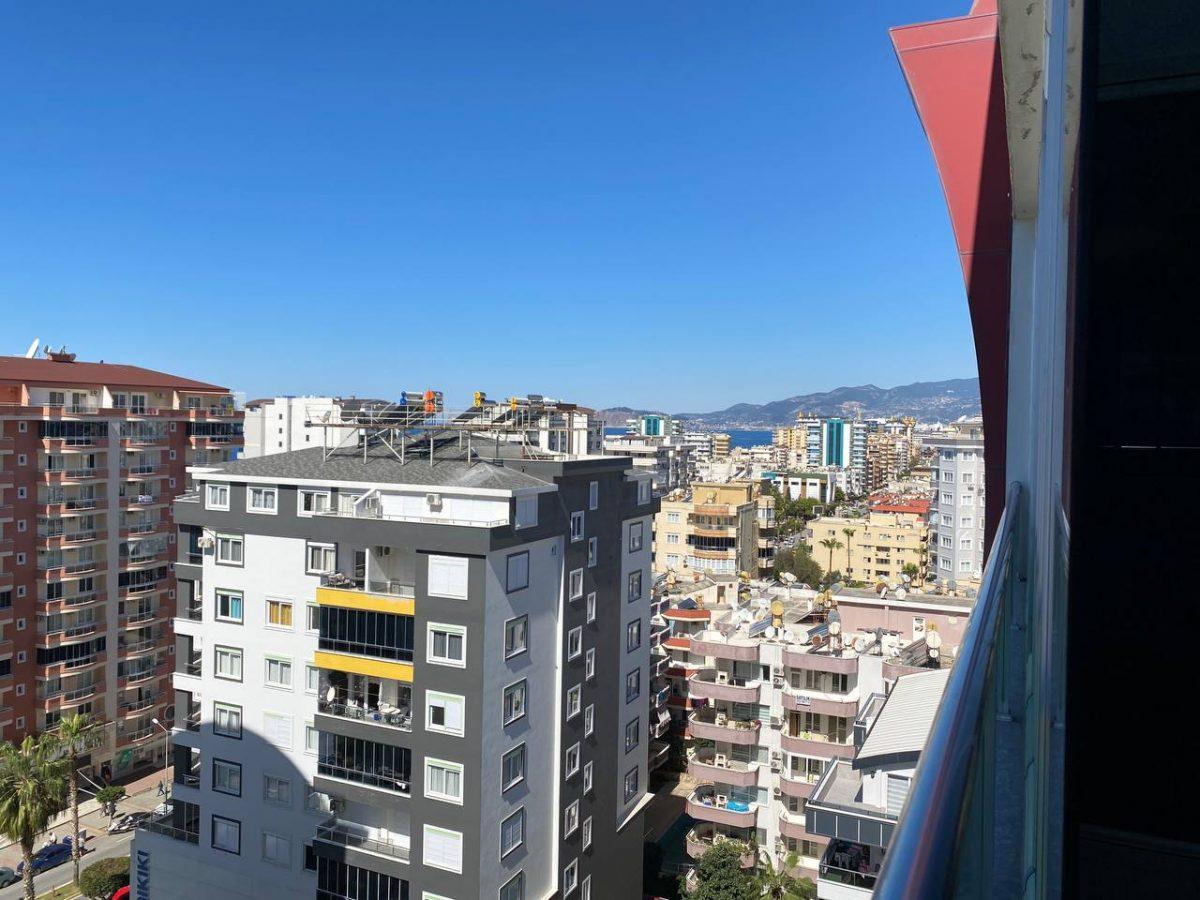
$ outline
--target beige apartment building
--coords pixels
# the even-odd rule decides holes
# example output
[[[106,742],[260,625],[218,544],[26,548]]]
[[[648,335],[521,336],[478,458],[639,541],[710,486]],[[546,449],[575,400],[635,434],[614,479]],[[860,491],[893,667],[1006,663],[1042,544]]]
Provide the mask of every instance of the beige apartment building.
[[[824,569],[829,567],[829,550],[821,542],[833,537],[843,545],[834,550],[832,568],[846,579],[874,584],[878,582],[901,583],[904,565],[913,564],[919,572],[912,582],[919,584],[924,583],[927,567],[929,531],[927,517],[916,512],[886,511],[872,509],[866,516],[856,517],[829,516],[809,521],[807,544],[815,559]]]
[[[653,568],[656,573],[707,574],[736,576],[740,573],[758,574],[760,567],[770,570],[770,534],[774,524],[773,503],[762,509],[759,484],[742,481],[725,483],[695,483],[687,491],[676,491],[662,499],[660,512],[655,516],[655,548]]]

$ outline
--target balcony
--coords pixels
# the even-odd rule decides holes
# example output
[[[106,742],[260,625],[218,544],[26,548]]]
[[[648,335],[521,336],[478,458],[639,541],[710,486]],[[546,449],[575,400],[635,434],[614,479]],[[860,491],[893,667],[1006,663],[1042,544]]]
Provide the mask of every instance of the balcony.
[[[194,844],[199,844],[200,815],[198,805],[172,801],[167,804],[169,810],[139,824],[138,830],[156,834],[178,841]]]
[[[780,832],[783,836],[797,840],[813,840],[820,837],[807,828],[805,815],[800,813],[793,813],[783,808],[780,813],[778,823]]]
[[[41,479],[44,483],[55,484],[82,483],[107,479],[107,469],[100,467],[74,467],[76,468],[50,469],[41,471]]]
[[[688,756],[688,774],[698,780],[742,787],[754,786],[758,781],[759,762],[742,762],[730,759],[723,753],[717,752],[712,746],[691,751]]]
[[[121,704],[119,708],[119,714],[123,717],[131,716],[148,709],[158,706],[165,702],[165,699],[158,697],[149,697]]]
[[[333,818],[318,826],[315,837],[316,841],[332,844],[340,848],[348,848],[385,857],[405,863],[409,862],[410,845],[407,836],[393,834],[383,830],[366,826],[350,821]]]
[[[715,784],[700,785],[686,800],[686,812],[694,818],[702,821],[742,828],[754,828],[757,817],[758,802],[730,799],[726,792],[720,792]]]
[[[648,754],[648,771],[653,771],[660,767],[668,761],[670,754],[670,745],[666,741],[656,740],[652,740],[649,747]]]
[[[783,708],[790,711],[815,713],[853,719],[857,715],[858,701],[856,695],[843,699],[836,699],[837,695],[832,695],[789,688],[783,692],[782,699]]]
[[[750,679],[719,669],[703,669],[690,678],[688,684],[689,695],[693,697],[744,703],[758,703],[761,680]]]
[[[855,747],[849,734],[825,733],[798,730],[794,733],[785,733],[781,735],[781,745],[786,751],[814,757],[852,759],[855,754]]]
[[[783,768],[779,776],[779,786],[782,794],[789,797],[806,798],[810,797],[820,779],[820,775],[802,770],[794,770]]]
[[[727,743],[742,745],[758,745],[761,722],[757,720],[745,721],[732,718],[726,713],[707,708],[693,713],[688,720],[689,731],[692,737]]]
[[[753,868],[757,862],[753,848],[752,836],[748,830],[730,829],[721,830],[712,824],[699,824],[689,831],[686,836],[686,851],[691,859],[698,859],[716,843],[734,842],[740,844],[745,848],[740,860],[742,868]]]
[[[709,630],[693,636],[691,642],[691,651],[697,654],[733,661],[757,661],[759,652],[758,642],[748,639],[727,638],[719,632]]]
[[[806,652],[802,650],[784,648],[783,661],[788,668],[839,674],[840,673],[854,673],[858,671],[858,656],[851,651],[849,656],[834,655],[824,652]]]
[[[54,612],[69,608],[81,607],[96,603],[103,602],[107,596],[102,592],[93,589],[64,595],[62,597],[50,599],[43,598],[39,601],[46,605],[46,612]]]

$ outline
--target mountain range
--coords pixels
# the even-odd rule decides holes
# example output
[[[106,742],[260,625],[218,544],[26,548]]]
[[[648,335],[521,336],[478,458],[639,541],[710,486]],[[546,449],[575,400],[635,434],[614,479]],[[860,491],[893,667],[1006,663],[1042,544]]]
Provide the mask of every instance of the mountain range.
[[[968,378],[916,383],[884,389],[872,384],[839,388],[829,391],[794,396],[761,404],[739,403],[714,412],[681,412],[672,415],[699,428],[737,428],[772,427],[792,423],[799,411],[812,415],[853,417],[860,411],[863,417],[912,416],[924,422],[949,421],[965,415],[980,415],[981,409],[978,378]],[[624,426],[626,418],[654,411],[615,407],[598,411],[610,427]]]

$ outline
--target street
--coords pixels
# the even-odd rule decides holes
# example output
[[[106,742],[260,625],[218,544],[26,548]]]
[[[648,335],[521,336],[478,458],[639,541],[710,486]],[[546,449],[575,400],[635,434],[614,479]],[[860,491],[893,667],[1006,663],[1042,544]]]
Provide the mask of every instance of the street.
[[[113,835],[104,834],[102,827],[97,838],[89,822],[88,831],[92,836],[86,845],[88,851],[81,860],[81,871],[89,865],[101,859],[119,856],[128,855],[133,832]],[[35,886],[38,895],[54,887],[69,883],[72,877],[72,866],[69,860],[63,864],[35,876]],[[21,881],[15,884],[0,890],[0,900],[23,897],[23,885]],[[15,861],[11,858],[13,847],[0,853],[3,857],[3,864],[15,868]],[[102,826],[107,825],[107,817],[103,817]],[[58,835],[60,839],[64,834],[60,831]]]

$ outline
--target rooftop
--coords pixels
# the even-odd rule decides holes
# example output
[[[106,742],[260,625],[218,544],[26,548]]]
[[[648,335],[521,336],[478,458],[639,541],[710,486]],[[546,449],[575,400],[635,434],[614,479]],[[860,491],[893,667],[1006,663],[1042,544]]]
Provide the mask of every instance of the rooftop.
[[[175,390],[211,393],[229,391],[225,387],[130,365],[102,362],[82,362],[55,359],[0,356],[0,381],[54,385],[80,386],[97,384],[124,387],[167,388]]]
[[[887,759],[910,757],[915,758],[924,747],[950,674],[950,670],[940,669],[906,675],[898,679],[865,738],[854,763],[855,768],[862,768],[872,763],[878,764]]]

